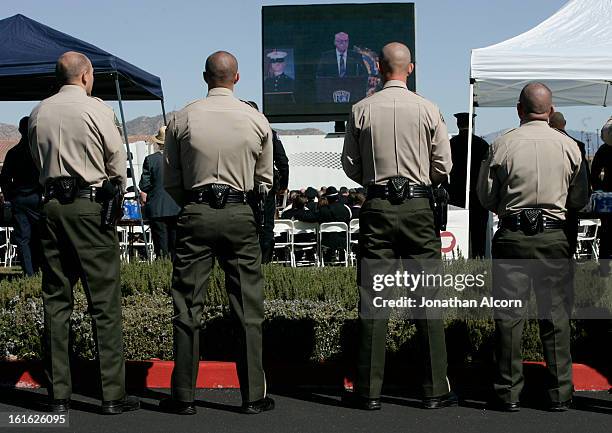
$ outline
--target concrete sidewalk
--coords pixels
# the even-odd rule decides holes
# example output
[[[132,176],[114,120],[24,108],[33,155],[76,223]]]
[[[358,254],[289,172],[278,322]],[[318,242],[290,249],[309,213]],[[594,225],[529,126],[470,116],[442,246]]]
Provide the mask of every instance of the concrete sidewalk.
[[[135,432],[140,433],[208,432],[221,433],[338,433],[451,432],[506,433],[513,432],[556,433],[599,432],[608,433],[612,431],[612,396],[606,392],[578,392],[575,397],[575,409],[559,414],[525,406],[519,413],[508,414],[487,410],[481,401],[463,400],[460,407],[431,411],[418,408],[418,400],[404,397],[399,393],[383,397],[383,409],[375,413],[353,410],[339,406],[339,396],[328,390],[318,392],[302,390],[280,391],[271,395],[276,401],[276,410],[255,416],[248,416],[237,413],[240,402],[239,390],[197,390],[198,415],[192,416],[179,416],[162,413],[157,410],[158,400],[168,394],[169,390],[150,390],[142,393],[142,410],[117,416],[104,416],[97,414],[99,402],[91,397],[75,394],[73,408],[69,414],[69,428],[32,426],[0,427],[0,433],[39,431],[106,433]],[[33,412],[46,395],[45,390],[5,390],[0,390],[0,425],[5,425],[9,414]]]

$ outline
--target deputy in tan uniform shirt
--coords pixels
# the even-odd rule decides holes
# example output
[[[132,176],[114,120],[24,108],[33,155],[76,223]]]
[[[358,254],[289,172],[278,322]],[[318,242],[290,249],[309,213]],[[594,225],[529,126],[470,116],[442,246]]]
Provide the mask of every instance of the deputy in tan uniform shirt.
[[[383,380],[388,312],[374,312],[371,307],[374,296],[386,297],[385,292],[374,292],[372,285],[363,280],[361,272],[364,267],[362,260],[368,260],[377,267],[370,272],[387,273],[389,269],[397,265],[395,259],[411,259],[411,262],[439,262],[441,257],[439,233],[434,226],[434,217],[430,204],[431,185],[436,186],[446,180],[452,167],[450,145],[446,126],[438,108],[432,103],[408,90],[405,82],[413,70],[410,51],[404,44],[390,43],[383,48],[380,58],[380,65],[384,86],[382,90],[354,105],[345,137],[342,162],[345,173],[353,180],[367,187],[367,200],[361,209],[359,217],[360,229],[359,243],[358,282],[360,288],[359,349],[354,393],[345,395],[345,402],[350,406],[368,410],[380,409],[380,396]],[[446,376],[447,368],[444,328],[441,320],[422,318],[416,321],[423,357],[423,407],[438,408],[457,404],[457,398],[450,390]],[[396,200],[391,195],[392,181],[405,186],[407,179],[412,192],[406,189],[402,199]]]
[[[478,184],[478,196],[483,206],[500,216],[500,228],[495,234],[492,245],[493,269],[493,297],[498,298],[524,301],[522,308],[495,311],[496,338],[495,348],[497,369],[494,385],[497,398],[492,404],[503,411],[518,411],[520,407],[519,396],[523,385],[521,347],[521,339],[531,282],[534,288],[541,316],[539,322],[545,360],[551,376],[551,386],[548,391],[551,411],[563,411],[568,409],[572,396],[572,382],[569,317],[572,297],[570,250],[565,228],[565,216],[567,209],[579,209],[588,201],[588,182],[580,151],[573,140],[548,125],[548,118],[554,112],[551,89],[540,83],[531,83],[523,88],[517,108],[522,126],[503,135],[492,144],[489,155],[481,167]]]
[[[40,171],[40,182],[45,188],[45,200],[41,214],[41,237],[44,255],[42,290],[45,315],[44,340],[49,360],[44,366],[49,381],[50,411],[67,411],[72,389],[69,359],[69,321],[73,306],[73,287],[77,279],[81,279],[89,300],[99,358],[102,392],[102,413],[114,414],[139,408],[139,400],[125,395],[125,376],[121,318],[121,296],[119,274],[119,251],[115,229],[101,227],[101,207],[91,186],[99,186],[107,179],[126,185],[126,156],[112,109],[99,100],[90,96],[94,80],[92,63],[82,54],[68,51],[58,59],[56,73],[61,88],[58,93],[44,100],[32,111],[29,124],[29,136],[33,158]]]
[[[173,279],[175,368],[172,377],[172,397],[159,403],[162,410],[185,415],[195,414],[194,393],[199,361],[199,333],[208,280],[214,261],[214,256],[218,258],[226,274],[226,285],[231,307],[240,323],[241,347],[237,365],[243,403],[242,412],[257,413],[273,409],[274,403],[266,394],[262,357],[263,279],[261,271],[261,255],[253,212],[246,200],[245,193],[252,190],[269,189],[273,180],[272,149],[272,131],[265,117],[250,106],[234,97],[233,89],[239,78],[237,60],[229,53],[221,51],[208,56],[204,74],[209,90],[207,97],[190,104],[173,116],[166,131],[164,163],[164,187],[183,209],[179,215]]]

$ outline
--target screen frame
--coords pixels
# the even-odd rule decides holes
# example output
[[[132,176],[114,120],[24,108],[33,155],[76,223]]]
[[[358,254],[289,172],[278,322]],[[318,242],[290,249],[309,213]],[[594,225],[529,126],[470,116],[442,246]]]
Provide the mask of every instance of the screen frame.
[[[411,49],[412,58],[412,62],[415,63],[416,55],[416,6],[414,2],[400,2],[396,3],[361,3],[357,4],[351,3],[325,4],[295,5],[274,5],[262,6],[261,15],[261,49],[260,56],[262,76],[260,83],[261,91],[262,111],[271,123],[304,123],[334,121],[348,121],[351,111],[352,105],[345,105],[346,109],[341,112],[319,112],[315,114],[301,113],[303,114],[271,114],[266,109],[266,99],[264,93],[265,63],[263,59],[263,55],[266,49],[264,42],[265,29],[264,24],[264,9],[283,8],[281,9],[291,8],[352,7],[357,6],[396,7],[400,5],[412,8],[413,24],[412,28],[413,34],[411,35],[414,45]],[[411,90],[416,91],[417,81],[415,70],[411,75],[415,88]]]

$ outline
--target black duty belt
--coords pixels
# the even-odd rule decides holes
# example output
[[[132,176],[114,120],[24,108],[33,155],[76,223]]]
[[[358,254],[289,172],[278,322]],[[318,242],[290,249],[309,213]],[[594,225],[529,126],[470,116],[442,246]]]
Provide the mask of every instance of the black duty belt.
[[[507,229],[512,231],[525,230],[525,221],[521,219],[521,214],[516,214],[514,215],[506,216],[501,218],[499,222],[499,228]],[[560,229],[564,229],[566,226],[566,222],[561,220],[555,219],[545,216],[541,216],[539,223],[539,231],[547,230]],[[538,231],[535,227],[532,231]]]
[[[188,201],[200,204],[207,204],[214,208],[223,208],[226,203],[230,203],[247,204],[247,194],[243,191],[238,190],[227,185],[221,184],[207,184],[200,188],[188,192]]]
[[[413,184],[408,184],[405,199],[420,198],[431,198],[431,187],[423,185]],[[376,198],[388,199],[390,195],[389,192],[389,187],[386,185],[369,185],[367,188],[367,192],[366,196],[368,200]]]

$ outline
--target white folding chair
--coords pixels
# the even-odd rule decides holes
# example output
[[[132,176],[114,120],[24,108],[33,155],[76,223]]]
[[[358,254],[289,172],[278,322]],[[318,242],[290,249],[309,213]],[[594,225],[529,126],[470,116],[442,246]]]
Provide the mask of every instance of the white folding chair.
[[[16,257],[17,253],[16,249],[16,245],[11,243],[11,236],[13,231],[13,227],[0,227],[0,233],[5,237],[1,240],[4,242],[0,245],[0,249],[4,250],[3,260],[2,265],[6,267],[10,267],[13,265],[13,261]]]
[[[344,243],[344,260],[331,261],[330,264],[336,264],[343,263],[347,268],[349,265],[349,229],[347,224],[343,222],[329,222],[327,223],[321,223],[319,227],[319,251],[321,266],[325,266],[324,256],[322,252],[322,239],[324,233],[344,233],[345,242]]]
[[[125,261],[125,262],[129,263],[130,259],[129,252],[129,238],[128,240],[129,233],[129,228],[122,226],[118,226],[116,227],[119,245],[120,255],[121,260]]]
[[[357,258],[356,250],[358,246],[359,226],[359,219],[357,218],[355,219],[351,219],[349,223],[349,257],[351,266],[355,266]]]
[[[577,246],[575,256],[577,260],[582,257],[589,258],[598,259],[598,252],[597,239],[598,229],[601,224],[600,219],[580,219],[579,224],[577,242]]]
[[[140,247],[144,248],[145,253],[145,257],[151,261],[155,259],[155,257],[151,234],[150,226],[145,224],[144,227],[144,234],[143,234],[141,225],[135,225],[132,231],[133,239],[129,245],[134,249]],[[147,251],[150,257],[146,257],[147,255]]]
[[[292,238],[292,250],[294,254],[294,266],[305,265],[312,265],[319,266],[318,228],[318,223],[298,221],[293,221],[294,227]],[[306,240],[295,241],[297,235],[308,235]],[[309,261],[308,257],[310,253],[314,259]],[[299,253],[301,253],[299,261],[297,258]],[[301,236],[302,239],[305,236]]]
[[[273,230],[275,239],[273,257],[272,262],[282,264],[288,264],[293,267],[295,259],[293,248],[293,243],[294,221],[289,219],[279,219],[274,221],[274,228]],[[275,254],[277,250],[283,251],[285,255],[285,260],[280,260],[277,256],[275,259]],[[285,239],[281,238],[286,235]]]

